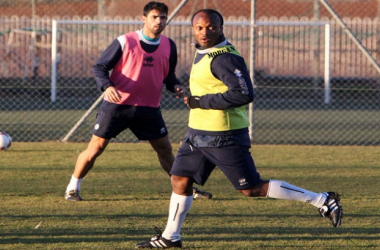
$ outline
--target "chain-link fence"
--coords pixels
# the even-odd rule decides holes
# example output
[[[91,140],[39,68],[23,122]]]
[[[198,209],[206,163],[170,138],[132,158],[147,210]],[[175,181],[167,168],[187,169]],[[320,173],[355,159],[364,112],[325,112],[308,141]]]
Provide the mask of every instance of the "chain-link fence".
[[[380,145],[379,123],[380,87],[378,65],[380,49],[380,21],[378,17],[380,10],[378,0],[359,1],[257,0],[255,6],[251,1],[203,0],[166,0],[170,14],[179,6],[183,6],[163,33],[176,41],[179,56],[176,74],[184,85],[188,87],[188,77],[195,49],[190,45],[193,41],[189,18],[199,8],[214,8],[223,14],[225,19],[224,32],[229,41],[235,45],[250,65],[251,39],[254,33],[255,49],[254,80],[257,97],[253,106],[253,142],[263,144]],[[89,141],[95,116],[97,101],[100,95],[92,75],[92,65],[112,40],[121,34],[143,27],[140,18],[143,7],[148,1],[126,0],[64,0],[5,0],[0,3],[0,131],[4,131],[11,135],[14,141],[43,141],[50,140]],[[188,110],[183,103],[164,90],[161,106],[172,141],[180,141],[186,130]],[[127,130],[114,141],[133,142],[137,139]],[[255,32],[251,31],[251,9],[253,5],[256,13]],[[56,34],[55,39],[57,46],[52,48],[52,34]],[[56,28],[51,24],[58,19]],[[100,24],[94,20],[104,20]]]

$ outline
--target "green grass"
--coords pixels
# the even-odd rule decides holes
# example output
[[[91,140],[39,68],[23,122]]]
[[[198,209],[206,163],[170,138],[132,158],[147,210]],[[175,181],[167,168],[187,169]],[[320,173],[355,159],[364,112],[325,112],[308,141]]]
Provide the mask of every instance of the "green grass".
[[[380,146],[380,132],[378,128],[380,123],[379,110],[263,110],[259,109],[254,111],[253,120],[254,134],[253,139],[256,144],[286,144],[309,145],[373,145]],[[85,110],[29,110],[27,111],[2,111],[0,117],[0,131],[10,134],[15,142],[47,141],[62,140],[71,130],[80,118],[85,114]],[[188,109],[172,109],[164,107],[163,114],[172,142],[179,142],[183,137],[187,129],[188,115]],[[89,141],[97,112],[96,109],[72,135],[68,141],[83,142]],[[133,142],[138,141],[129,129],[117,136],[117,142]]]
[[[154,235],[153,226],[165,227],[171,190],[169,178],[160,168],[154,152],[146,143],[129,144],[123,143],[112,143],[96,163],[94,168],[82,183],[83,202],[66,202],[63,198],[63,193],[69,181],[77,156],[87,145],[79,143],[21,143],[15,142],[10,150],[0,152],[0,181],[1,185],[0,204],[0,249],[133,249],[135,244]],[[182,229],[184,249],[369,249],[380,249],[380,187],[379,183],[380,157],[380,147],[286,146],[252,145],[252,153],[259,171],[264,179],[280,179],[316,192],[333,190],[341,193],[345,216],[341,227],[333,228],[328,219],[320,218],[315,207],[304,203],[262,198],[257,199],[247,198],[237,193],[220,171],[216,169],[203,189],[213,193],[214,198],[210,200],[195,200]],[[178,144],[174,144],[174,149],[178,150]]]

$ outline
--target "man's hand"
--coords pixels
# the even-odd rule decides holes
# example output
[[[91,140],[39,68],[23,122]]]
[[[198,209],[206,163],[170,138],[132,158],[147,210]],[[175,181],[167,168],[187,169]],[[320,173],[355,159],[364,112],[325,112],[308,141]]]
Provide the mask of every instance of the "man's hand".
[[[177,98],[181,98],[183,97],[185,93],[185,89],[184,87],[179,85],[175,85],[174,87],[175,93],[175,97]]]
[[[184,97],[184,102],[188,107],[192,109],[196,108],[200,108],[200,103],[199,105],[200,97],[198,96],[187,96],[189,97]]]
[[[114,86],[111,86],[107,88],[104,93],[105,93],[106,96],[109,101],[113,103],[117,103],[120,102],[121,98],[121,96],[117,90]]]

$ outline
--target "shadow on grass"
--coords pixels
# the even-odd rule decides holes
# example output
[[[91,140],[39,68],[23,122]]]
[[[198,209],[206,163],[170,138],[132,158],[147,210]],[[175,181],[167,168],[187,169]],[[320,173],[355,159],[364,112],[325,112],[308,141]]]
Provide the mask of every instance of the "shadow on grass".
[[[337,229],[331,228],[299,228],[277,227],[247,227],[238,229],[230,227],[222,227],[214,228],[206,227],[202,228],[184,228],[182,236],[185,242],[190,242],[203,241],[207,239],[208,243],[213,242],[217,243],[221,241],[227,242],[248,241],[271,241],[294,240],[312,241],[321,240],[359,240],[378,241],[380,237],[378,236],[379,230],[371,228],[341,228]],[[57,243],[72,243],[117,242],[122,242],[129,241],[138,242],[152,237],[155,233],[153,229],[145,230],[131,230],[127,228],[117,227],[118,228],[96,229],[89,228],[73,229],[49,229],[14,230],[4,233],[0,233],[0,244],[13,244],[20,243],[24,244]],[[190,236],[193,235],[199,235],[200,233],[204,236]]]
[[[28,219],[37,218],[41,219],[46,218],[64,218],[68,220],[83,220],[97,218],[101,219],[104,218],[112,219],[127,218],[142,218],[146,219],[159,218],[167,218],[167,213],[161,214],[148,214],[144,213],[138,214],[130,214],[126,213],[124,214],[79,214],[75,215],[71,214],[59,214],[43,215],[39,214],[33,215],[14,215],[10,214],[1,216],[3,220],[10,219]],[[277,219],[281,220],[283,218],[296,218],[302,220],[319,218],[325,221],[329,220],[326,218],[321,218],[318,214],[313,215],[303,214],[296,215],[292,214],[264,214],[260,213],[250,214],[210,214],[188,213],[187,220],[191,218],[195,218],[199,219],[204,218],[208,219],[213,218],[245,218],[251,220],[258,218],[262,220],[267,218],[270,219]],[[351,218],[376,218],[380,217],[376,214],[358,214],[352,215],[348,214],[344,214],[343,223],[346,219]],[[380,229],[378,229],[378,233],[380,233]]]

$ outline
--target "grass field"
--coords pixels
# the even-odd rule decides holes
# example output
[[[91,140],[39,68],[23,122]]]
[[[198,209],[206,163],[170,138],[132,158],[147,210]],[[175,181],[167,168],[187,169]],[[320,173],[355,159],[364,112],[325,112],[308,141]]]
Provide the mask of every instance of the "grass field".
[[[260,144],[292,144],[315,145],[380,145],[380,131],[377,126],[380,122],[379,110],[259,110],[255,110],[254,115],[254,142]],[[0,129],[11,135],[14,141],[22,142],[62,140],[84,114],[85,110],[34,110],[30,111],[2,111],[0,118]],[[188,115],[188,109],[178,110],[163,109],[163,114],[172,142],[179,142],[183,137],[187,129]],[[97,112],[95,110],[69,139],[69,141],[82,142],[89,141]],[[117,137],[117,142],[132,142],[138,140],[128,129]]]
[[[63,194],[70,178],[77,155],[85,148],[87,144],[75,143],[19,143],[15,142],[9,151],[0,151],[1,188],[0,203],[0,249],[133,249],[137,242],[148,239],[155,234],[153,227],[165,228],[171,190],[169,179],[159,166],[154,153],[146,143],[112,143],[83,182],[81,195],[86,200],[82,202],[68,202],[63,199]],[[379,181],[380,159],[380,147],[284,146],[253,145],[252,152],[259,171],[264,179],[280,179],[316,192],[333,190],[341,193],[345,216],[341,227],[333,228],[328,219],[319,217],[316,207],[303,203],[262,198],[258,199],[247,198],[237,193],[219,170],[215,170],[203,189],[212,192],[214,196],[212,200],[195,200],[182,229],[183,249],[380,249],[380,188]],[[174,144],[174,149],[178,150],[178,144]]]

